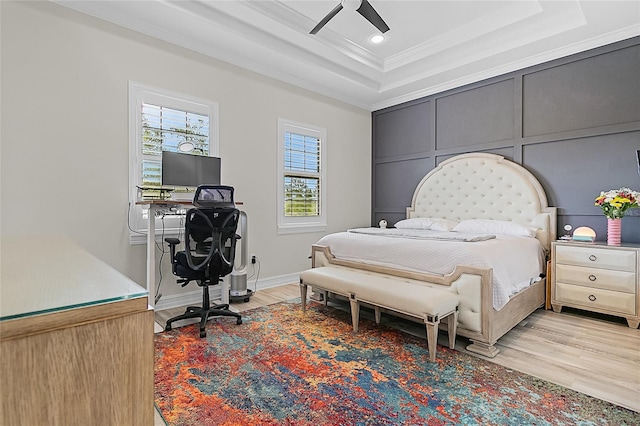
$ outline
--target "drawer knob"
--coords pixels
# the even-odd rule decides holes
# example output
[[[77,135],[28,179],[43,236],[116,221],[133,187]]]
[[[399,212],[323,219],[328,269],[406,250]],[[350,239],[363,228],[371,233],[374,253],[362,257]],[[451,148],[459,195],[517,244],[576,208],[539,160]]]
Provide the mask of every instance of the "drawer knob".
[[[596,296],[594,295],[589,295],[588,297],[590,301],[594,301],[596,300]]]
[[[597,279],[595,275],[592,274],[588,276],[589,280],[593,282],[593,281],[597,281],[595,280]]]
[[[594,255],[590,255],[589,258],[589,260],[594,261],[596,261],[597,257]]]

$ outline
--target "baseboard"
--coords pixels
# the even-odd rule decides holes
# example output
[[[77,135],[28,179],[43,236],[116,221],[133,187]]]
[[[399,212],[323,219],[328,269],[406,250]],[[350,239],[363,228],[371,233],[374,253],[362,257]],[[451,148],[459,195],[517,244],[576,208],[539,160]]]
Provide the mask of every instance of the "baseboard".
[[[189,305],[193,305],[200,306],[202,299],[202,290],[194,284],[190,284],[195,286],[195,290],[185,292],[178,294],[163,296],[161,298],[155,306],[155,310],[162,310]],[[299,273],[292,273],[278,276],[259,279],[255,288],[252,282],[248,282],[248,289],[259,291],[265,289],[299,282]],[[211,300],[221,300],[221,286],[217,285],[210,287],[210,296]]]
[[[202,298],[202,290],[196,286],[196,290],[185,292],[178,294],[163,296],[160,299],[155,305],[154,309],[157,311],[189,305],[200,305]],[[210,295],[213,300],[220,299],[220,288],[210,288]]]

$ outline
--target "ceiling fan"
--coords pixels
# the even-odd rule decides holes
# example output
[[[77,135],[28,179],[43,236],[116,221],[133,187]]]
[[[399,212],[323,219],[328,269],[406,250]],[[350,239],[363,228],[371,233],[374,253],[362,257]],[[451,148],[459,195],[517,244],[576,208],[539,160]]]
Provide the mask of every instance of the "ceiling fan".
[[[367,0],[360,0],[360,6],[355,10],[359,13],[380,31],[384,33],[390,29],[380,16]],[[345,0],[341,0],[341,2],[322,19],[310,32],[310,34],[315,34],[331,20],[339,11],[343,9]]]

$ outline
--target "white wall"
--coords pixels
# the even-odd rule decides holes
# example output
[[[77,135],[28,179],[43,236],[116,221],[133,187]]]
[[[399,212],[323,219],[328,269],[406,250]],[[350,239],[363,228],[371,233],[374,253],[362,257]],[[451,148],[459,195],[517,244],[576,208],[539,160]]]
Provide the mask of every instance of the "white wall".
[[[1,6],[1,234],[50,233],[63,234],[139,283],[145,286],[145,245],[130,246],[126,220],[128,204],[128,141],[127,88],[130,80],[218,101],[220,108],[220,152],[223,163],[223,182],[236,187],[236,199],[242,201],[249,218],[250,236],[249,252],[258,254],[261,261],[261,278],[276,278],[308,268],[310,247],[322,234],[276,235],[276,138],[278,117],[325,127],[328,131],[328,232],[370,224],[370,197],[371,121],[369,112],[330,99],[104,22],[47,2],[3,2]],[[164,295],[186,290],[178,288],[165,265]]]

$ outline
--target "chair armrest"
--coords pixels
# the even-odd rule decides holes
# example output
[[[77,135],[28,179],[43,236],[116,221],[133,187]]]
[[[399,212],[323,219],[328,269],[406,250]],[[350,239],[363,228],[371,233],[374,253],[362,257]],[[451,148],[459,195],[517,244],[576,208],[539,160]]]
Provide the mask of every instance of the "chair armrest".
[[[170,256],[171,262],[173,265],[176,261],[175,259],[176,245],[180,244],[180,240],[176,238],[165,238],[165,241],[169,244],[170,252]]]

